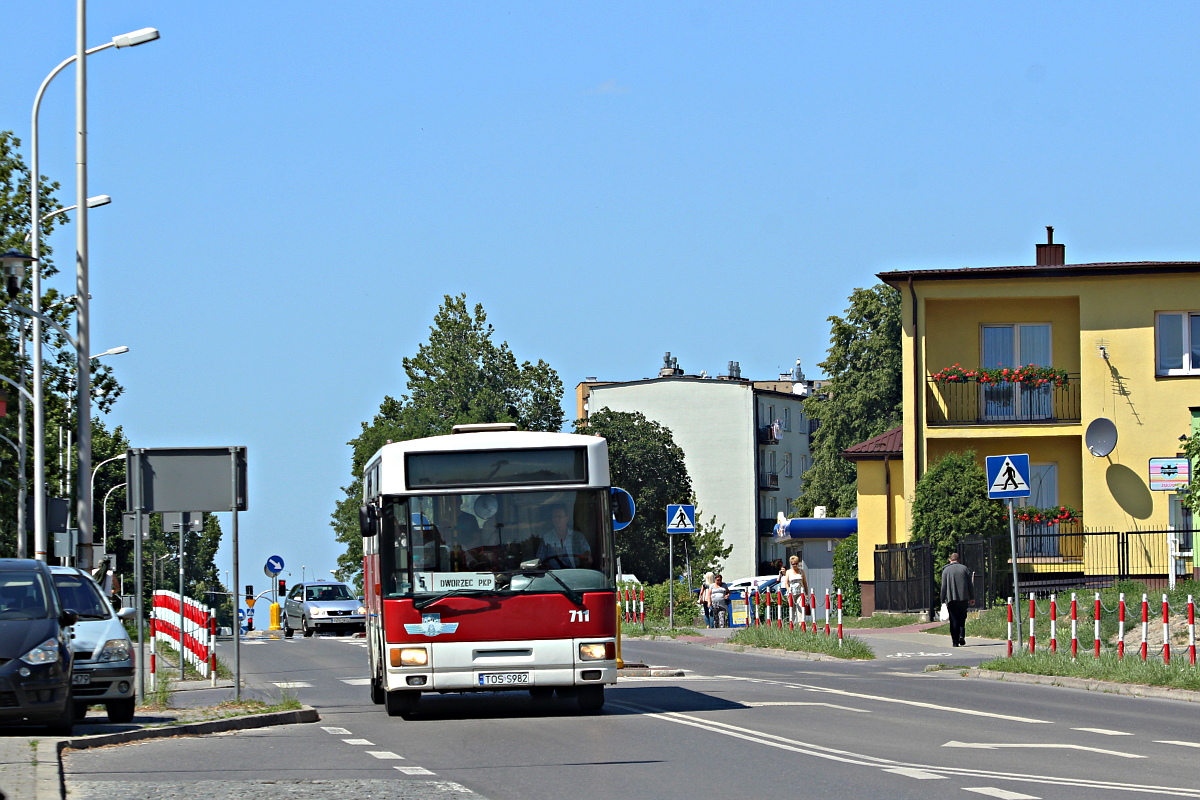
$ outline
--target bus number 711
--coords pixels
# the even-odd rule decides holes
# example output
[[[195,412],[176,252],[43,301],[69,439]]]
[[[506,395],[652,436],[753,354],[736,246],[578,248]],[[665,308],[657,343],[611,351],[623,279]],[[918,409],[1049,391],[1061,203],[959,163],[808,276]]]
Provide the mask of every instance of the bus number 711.
[[[569,613],[569,622],[586,622],[590,621],[590,610],[586,609],[572,609]]]

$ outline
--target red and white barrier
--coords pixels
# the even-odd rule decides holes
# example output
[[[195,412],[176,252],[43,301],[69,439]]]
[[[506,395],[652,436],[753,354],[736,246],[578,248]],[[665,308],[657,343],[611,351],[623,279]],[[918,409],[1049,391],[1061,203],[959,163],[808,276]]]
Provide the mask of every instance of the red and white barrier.
[[[1188,611],[1187,612],[1188,635],[1189,641],[1189,662],[1192,666],[1196,666],[1195,610],[1193,595],[1188,595],[1187,602]]]
[[[843,632],[842,617],[843,605],[842,592],[840,588],[837,591],[837,632],[838,646],[841,647],[843,639]]]
[[[180,632],[180,603],[178,594],[167,590],[156,590],[153,595],[151,621],[151,638],[152,644],[151,667],[152,682],[157,667],[153,644],[159,641],[168,643],[177,650],[188,663],[192,664],[201,675],[215,682],[216,672],[216,618],[214,610],[188,597],[183,597],[183,630]]]
[[[824,609],[825,613],[824,622],[824,634],[827,638],[830,634],[830,618],[831,600],[829,588],[826,588],[825,593],[825,602]]]
[[[1101,641],[1100,622],[1102,609],[1101,605],[1100,592],[1095,593],[1094,620],[1094,657],[1099,658],[1101,654]]]
[[[1122,591],[1119,596],[1118,627],[1118,646],[1117,656],[1119,661],[1123,659],[1125,651],[1125,636],[1126,606],[1125,595]]]
[[[1143,593],[1142,604],[1142,614],[1141,637],[1140,653],[1143,663],[1147,660],[1147,652],[1148,622],[1149,618],[1148,595]]]
[[[1057,613],[1056,594],[1050,594],[1049,619],[1049,624],[1050,628],[1049,639],[1050,643],[1049,646],[1052,653],[1057,652]]]
[[[1014,622],[1013,601],[1013,597],[1008,597],[1006,602],[1007,620],[1007,656],[1012,659],[1014,650],[1013,641],[1013,626]]]
[[[1163,653],[1162,653],[1164,664],[1170,664],[1169,607],[1167,594],[1162,594],[1162,601],[1163,644]]]
[[[1077,601],[1076,594],[1072,593],[1070,614],[1071,620],[1071,657],[1073,661],[1077,659],[1078,645],[1077,618]]]
[[[1032,591],[1029,595],[1029,650],[1030,654],[1034,653],[1036,649],[1036,638],[1035,629],[1036,611],[1035,596]]]

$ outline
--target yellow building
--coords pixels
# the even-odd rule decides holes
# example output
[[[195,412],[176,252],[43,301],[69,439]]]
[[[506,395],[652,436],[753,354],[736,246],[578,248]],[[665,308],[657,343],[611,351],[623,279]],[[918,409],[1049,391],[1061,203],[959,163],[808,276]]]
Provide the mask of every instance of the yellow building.
[[[1028,453],[1031,465],[1031,507],[1069,506],[1082,512],[1084,531],[1143,532],[1192,527],[1176,493],[1150,490],[1149,459],[1180,455],[1180,435],[1191,434],[1200,406],[1200,262],[1066,264],[1062,244],[1037,244],[1037,264],[1028,266],[882,272],[878,277],[901,292],[903,321],[903,445],[884,462],[847,451],[846,457],[859,462],[860,570],[865,602],[875,579],[872,557],[877,544],[906,541],[911,525],[912,488],[929,466],[948,453],[974,449],[981,463],[989,455]],[[1084,577],[1108,574],[1115,537],[1057,534],[1030,552],[1017,553],[1024,572],[1061,571],[1065,563]],[[1124,544],[1122,573],[1147,578],[1160,569],[1166,579],[1167,537]],[[1099,417],[1115,422],[1118,443],[1107,456],[1093,456],[1085,446],[1085,430]],[[979,369],[1015,368],[1035,364],[1038,380],[979,383]],[[903,492],[902,508],[883,500],[882,462],[892,471],[890,493]]]

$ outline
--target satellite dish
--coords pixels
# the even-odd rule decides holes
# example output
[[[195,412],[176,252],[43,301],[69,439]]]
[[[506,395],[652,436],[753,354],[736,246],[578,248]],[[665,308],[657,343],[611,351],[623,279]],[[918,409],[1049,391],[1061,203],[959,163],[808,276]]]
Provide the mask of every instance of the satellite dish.
[[[1109,455],[1113,450],[1117,442],[1117,429],[1112,420],[1103,417],[1093,420],[1089,425],[1085,434],[1085,443],[1089,451],[1093,456],[1102,457]]]

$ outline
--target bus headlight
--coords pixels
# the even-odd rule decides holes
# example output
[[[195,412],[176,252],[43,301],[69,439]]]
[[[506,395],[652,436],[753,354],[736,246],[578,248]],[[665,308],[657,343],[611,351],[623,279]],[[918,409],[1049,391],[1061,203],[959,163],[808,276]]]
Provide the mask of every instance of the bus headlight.
[[[615,643],[611,642],[605,642],[603,643],[585,643],[579,645],[579,657],[581,661],[612,660],[615,658]]]
[[[390,652],[390,662],[392,667],[410,666],[424,666],[428,664],[428,651],[423,647],[411,648],[392,649]]]

